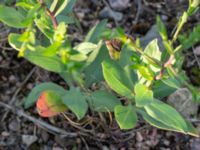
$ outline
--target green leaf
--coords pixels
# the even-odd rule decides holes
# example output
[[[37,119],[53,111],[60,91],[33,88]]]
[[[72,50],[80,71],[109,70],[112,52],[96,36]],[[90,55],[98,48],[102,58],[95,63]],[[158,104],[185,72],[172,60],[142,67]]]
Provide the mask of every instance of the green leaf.
[[[159,40],[155,39],[151,41],[146,47],[144,51],[144,53],[151,57],[156,59],[156,60],[160,61],[161,57],[161,53],[159,49],[158,42],[158,41]],[[147,63],[148,63],[148,59],[147,61],[144,57],[144,61]]]
[[[136,84],[134,88],[135,94],[135,98],[136,106],[139,107],[144,107],[146,105],[150,104],[153,100],[153,92],[150,90],[144,85],[137,83],[139,84]]]
[[[51,40],[53,39],[54,33],[54,28],[52,22],[50,18],[47,14],[43,14],[42,16],[39,17],[41,18],[35,19],[35,23],[39,29],[45,36]]]
[[[88,58],[86,64],[86,68],[84,69],[85,75],[85,86],[89,87],[92,83],[101,81],[103,80],[103,76],[101,64],[103,61],[109,59],[109,54],[108,56],[107,50],[105,46],[106,45],[102,45],[102,41],[100,41],[100,43],[98,45],[97,49],[96,49],[92,52],[91,53]]]
[[[199,9],[198,5],[199,7],[200,1],[198,0],[189,0],[189,7],[187,11],[188,15],[190,16],[197,12],[198,8]]]
[[[80,53],[78,54],[70,55],[70,60],[77,61],[78,62],[85,61],[88,57],[84,54]]]
[[[40,54],[44,55],[42,56],[48,56],[46,57],[53,56],[57,55],[57,53],[60,49],[59,48],[61,47],[61,43],[59,42],[55,42],[53,43],[48,47],[41,51]]]
[[[162,82],[169,86],[170,87],[177,89],[179,89],[181,87],[181,83],[174,77],[171,77],[167,79],[162,79]]]
[[[168,40],[168,37],[166,27],[162,21],[160,17],[161,16],[157,16],[156,20],[159,33],[161,36],[163,40]]]
[[[63,22],[67,24],[74,24],[76,22],[74,17],[70,15],[59,15],[56,17],[58,22]]]
[[[197,137],[199,137],[199,133],[197,129],[195,128],[194,127],[190,122],[186,120],[187,125],[188,129],[188,130],[187,134]]]
[[[26,24],[27,26],[33,24],[33,22],[35,18],[38,14],[38,12],[41,7],[42,6],[38,3],[37,5],[34,5],[34,7],[30,9],[31,8],[29,8],[27,13],[23,22],[23,24]]]
[[[139,110],[138,108],[138,112],[143,116],[144,120],[150,124],[151,125],[161,129],[173,131],[181,132],[183,131],[180,131],[170,126],[168,126],[151,117],[150,115],[145,112],[146,111],[141,109]]]
[[[159,40],[155,39],[151,41],[146,47],[144,51],[145,54],[156,60],[160,61],[161,59],[161,53],[159,49],[158,42],[158,41]],[[154,71],[156,71],[156,72],[160,70],[160,68],[156,68],[154,64],[150,63],[152,62],[150,61],[144,56],[142,58],[144,62],[151,65],[151,69]]]
[[[160,101],[155,99],[151,104],[144,106],[145,109],[148,115],[149,115],[156,120],[164,124],[182,132],[187,132],[187,127],[186,123],[183,118],[175,109],[168,105]]]
[[[115,97],[115,96],[108,92],[104,90],[98,90],[100,91],[96,91],[92,93],[91,93],[90,97],[88,99],[89,104],[91,109],[95,111],[102,112],[114,111],[115,106],[120,105],[120,100]]]
[[[73,88],[70,89],[70,90],[66,92],[64,96],[62,97],[63,101],[64,104],[67,105],[68,108],[76,115],[78,119],[82,119],[85,115],[88,109],[88,105],[86,101],[86,99],[82,93],[77,89]]]
[[[33,7],[33,5],[27,2],[17,2],[15,6],[21,7],[25,9],[32,9]]]
[[[39,66],[49,71],[56,72],[62,72],[66,70],[66,68],[64,64],[62,63],[61,59],[57,56],[46,56],[39,52],[35,52],[29,50],[25,52],[25,56],[24,57],[30,61],[30,62]],[[37,48],[35,48],[39,51],[39,49],[43,49],[39,47]]]
[[[135,126],[137,122],[137,115],[133,106],[131,105],[127,106],[123,106],[119,105],[117,106],[116,106],[114,111],[115,117],[121,129],[130,129],[134,127],[135,127]]]
[[[132,68],[136,70],[137,70],[138,76],[138,78],[142,77],[146,79],[147,80],[152,81],[154,78],[154,74],[150,67],[141,65],[142,64],[136,64],[132,65]]]
[[[83,54],[87,54],[96,49],[97,47],[97,45],[89,42],[85,42],[81,43],[75,46],[74,49]]]
[[[53,40],[58,42],[62,42],[63,43],[66,37],[66,26],[64,22],[61,22],[61,24],[60,22],[54,32]]]
[[[19,39],[21,35],[19,34],[18,34],[13,33],[9,34],[8,40],[10,45],[12,45],[10,46],[19,51],[22,45],[22,42],[19,41]]]
[[[176,91],[178,89],[169,86],[164,83],[163,81],[159,80],[155,82],[154,83],[154,84],[152,88],[153,89],[154,97],[157,98],[161,99],[167,96],[168,96]]]
[[[127,76],[134,85],[138,80],[138,77],[136,73],[131,67],[132,66],[128,65],[124,67],[124,70]]]
[[[67,14],[72,12],[73,10],[74,5],[75,5],[77,0],[69,0],[69,1],[66,7],[65,6],[65,10],[64,8],[61,14]]]
[[[28,96],[25,100],[25,101],[24,105],[26,109],[34,105],[37,100],[41,94],[43,92],[49,90],[56,92],[59,96],[60,94],[60,96],[65,94],[65,89],[58,85],[50,82],[45,82],[47,83],[42,83],[38,85],[35,86],[31,91]]]
[[[187,121],[186,120],[187,126],[187,130],[188,128],[187,132],[177,129],[162,123],[148,115],[145,111],[146,110],[141,109],[137,109],[137,113],[138,111],[142,116],[146,122],[147,122],[151,125],[161,129],[172,131],[179,132],[187,134],[194,136],[197,136],[198,138],[198,133],[196,129],[194,128],[192,124]]]
[[[21,22],[25,21],[23,20],[25,19],[24,16],[15,9],[10,7],[5,7],[7,6],[0,5],[0,21],[1,21],[11,27],[19,28],[23,28],[27,26]]]
[[[89,42],[96,43],[99,39],[103,32],[104,30],[105,32],[107,21],[108,20],[104,20],[102,21],[98,24],[96,25],[90,30],[85,39],[85,42]]]
[[[133,91],[134,86],[130,79],[126,74],[121,66],[119,66],[115,61],[109,60],[107,60],[102,63],[102,65],[104,78],[110,87],[116,92],[122,96],[132,99],[134,96],[132,89]]]
[[[76,1],[77,0],[54,0],[54,1],[51,6],[50,10],[55,14],[55,16],[59,15],[60,13],[66,9],[68,12],[73,10],[72,9],[72,8]],[[65,12],[66,14],[66,11]]]
[[[54,0],[50,8],[50,11],[54,13],[56,17],[63,9],[64,9],[69,2],[69,0]]]
[[[189,31],[189,35],[184,34],[179,36],[179,40],[183,48],[184,49],[188,49],[192,47],[194,45],[200,41],[200,24],[199,24],[195,27],[194,27],[192,31]]]

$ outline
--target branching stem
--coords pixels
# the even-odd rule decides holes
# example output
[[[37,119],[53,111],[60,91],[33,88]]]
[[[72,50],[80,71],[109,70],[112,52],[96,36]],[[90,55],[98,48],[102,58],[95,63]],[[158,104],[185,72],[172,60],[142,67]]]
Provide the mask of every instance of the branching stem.
[[[41,5],[42,7],[46,9],[46,11],[47,15],[51,18],[54,28],[56,29],[58,25],[58,23],[56,19],[55,14],[49,10],[49,9],[43,1],[44,0],[38,0],[38,1]]]

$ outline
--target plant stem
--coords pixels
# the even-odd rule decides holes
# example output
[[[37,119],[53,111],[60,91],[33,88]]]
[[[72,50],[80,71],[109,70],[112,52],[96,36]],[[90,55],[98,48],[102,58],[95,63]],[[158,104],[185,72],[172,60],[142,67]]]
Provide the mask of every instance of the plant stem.
[[[162,65],[162,68],[160,72],[155,78],[155,80],[158,80],[162,78],[164,74],[165,69],[170,66],[171,66],[174,60],[174,55],[171,55],[169,59]]]
[[[51,19],[55,30],[57,28],[58,24],[57,20],[56,19],[55,14],[49,10],[49,9],[43,1],[44,0],[38,0],[38,1],[41,5],[42,7],[46,9],[47,16],[48,15]]]
[[[172,43],[174,43],[177,39],[180,32],[184,25],[187,21],[188,20],[188,16],[187,12],[184,12],[179,21],[177,27],[176,31],[173,36]]]

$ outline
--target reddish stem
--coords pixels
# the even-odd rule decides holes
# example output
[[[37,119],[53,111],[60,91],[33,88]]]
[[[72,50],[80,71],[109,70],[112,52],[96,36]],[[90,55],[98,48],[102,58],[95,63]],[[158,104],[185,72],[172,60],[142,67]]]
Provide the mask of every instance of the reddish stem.
[[[38,0],[38,1],[41,5],[41,6],[45,8],[46,10],[47,16],[48,14],[51,19],[54,27],[55,30],[57,28],[58,24],[58,22],[57,21],[54,13],[52,13],[43,1],[44,0]]]
[[[174,59],[174,55],[171,55],[169,59],[163,64],[160,72],[155,78],[155,80],[158,80],[162,78],[164,74],[165,69],[169,66],[173,64],[172,63]]]

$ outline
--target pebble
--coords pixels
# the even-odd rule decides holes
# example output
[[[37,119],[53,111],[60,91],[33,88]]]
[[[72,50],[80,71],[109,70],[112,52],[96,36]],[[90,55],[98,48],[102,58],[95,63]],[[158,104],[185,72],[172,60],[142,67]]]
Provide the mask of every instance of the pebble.
[[[38,137],[37,139],[37,136],[33,135],[22,135],[22,142],[28,147],[32,144],[37,141]]]
[[[47,132],[43,131],[41,133],[42,140],[46,143],[47,142],[49,138],[49,134]]]
[[[199,150],[200,148],[200,139],[196,139],[193,141],[192,142],[190,145],[191,150]]]
[[[142,142],[143,140],[143,138],[140,132],[137,132],[136,135],[136,139],[138,142]]]
[[[170,142],[167,140],[165,140],[163,141],[164,145],[169,146]]]
[[[161,15],[162,22],[163,21],[167,21],[168,20],[168,16],[164,15]]]
[[[158,44],[161,51],[165,48],[164,47],[162,44],[162,39],[158,31],[157,25],[156,24],[152,26],[146,34],[145,36],[140,39],[141,45],[142,47],[146,47],[149,43],[150,42],[155,39],[159,40],[158,41]]]
[[[197,46],[194,51],[195,55],[200,56],[200,46]]]
[[[12,131],[19,131],[20,129],[20,122],[17,120],[12,120],[10,124],[9,125],[9,129]]]
[[[26,87],[28,90],[29,90],[33,89],[34,85],[33,83],[28,83]]]
[[[175,108],[176,108],[177,111],[181,113],[184,117],[188,118],[192,115],[196,115],[198,111],[198,105],[195,104],[192,100],[192,93],[186,88],[181,88],[179,89],[168,97],[167,102]]]
[[[4,130],[1,134],[1,136],[7,137],[10,136],[10,133],[5,131]]]
[[[109,150],[109,148],[108,147],[104,145],[102,148],[102,150]]]
[[[123,17],[123,14],[119,12],[114,11],[111,9],[107,7],[105,7],[100,11],[99,16],[102,18],[107,18],[114,19],[116,21],[121,21]]]
[[[130,0],[109,0],[109,3],[111,7],[115,10],[121,11],[127,9],[129,5]]]
[[[14,75],[10,75],[9,78],[9,82],[13,84],[16,83],[16,77]]]

